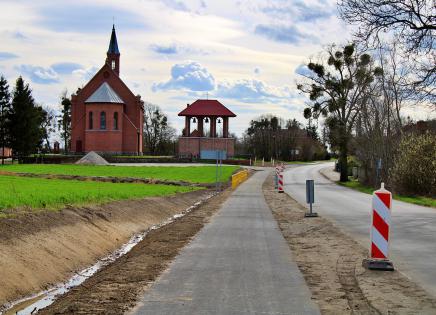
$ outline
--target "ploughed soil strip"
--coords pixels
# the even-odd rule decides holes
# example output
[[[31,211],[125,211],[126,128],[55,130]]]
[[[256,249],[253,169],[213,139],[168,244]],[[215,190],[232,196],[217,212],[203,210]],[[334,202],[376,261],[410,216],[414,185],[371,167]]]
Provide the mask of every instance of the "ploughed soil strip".
[[[280,194],[275,191],[273,185],[273,179],[272,174],[265,182],[263,186],[264,196],[272,211],[301,271],[312,293],[313,298],[318,304],[322,313],[331,315],[348,314],[436,314],[436,299],[399,272],[371,271],[364,269],[361,264],[363,259],[367,257],[368,251],[324,217],[311,218],[304,218],[304,213],[308,211],[293,199],[286,194]]]
[[[176,257],[179,252],[202,228],[232,192],[228,189],[222,193],[210,199],[193,211],[181,218],[159,229],[151,231],[142,242],[138,243],[131,251],[110,265],[102,269],[82,284],[61,297],[54,303],[48,307],[38,312],[38,314],[122,314],[136,305],[137,301],[144,289],[158,277],[167,267],[170,262]]]
[[[52,179],[74,180],[81,181],[95,181],[100,182],[123,183],[132,183],[155,184],[160,184],[176,186],[183,186],[200,187],[211,188],[215,187],[215,183],[193,183],[185,181],[179,180],[181,181],[150,178],[121,177],[107,176],[90,176],[74,175],[52,174],[44,174],[30,173],[2,171],[0,171],[0,175],[27,177],[35,178]]]

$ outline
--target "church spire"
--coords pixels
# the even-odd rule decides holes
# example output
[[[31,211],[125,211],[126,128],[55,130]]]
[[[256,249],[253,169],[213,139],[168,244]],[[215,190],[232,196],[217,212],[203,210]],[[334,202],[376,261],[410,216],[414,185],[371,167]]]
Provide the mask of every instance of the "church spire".
[[[115,30],[115,26],[113,24],[112,32],[110,40],[109,49],[108,47],[106,62],[117,75],[119,75],[120,69],[120,53],[118,47],[117,39]]]
[[[115,30],[115,26],[113,25],[111,37],[108,52],[106,53],[116,54],[120,54],[118,47],[117,39]]]

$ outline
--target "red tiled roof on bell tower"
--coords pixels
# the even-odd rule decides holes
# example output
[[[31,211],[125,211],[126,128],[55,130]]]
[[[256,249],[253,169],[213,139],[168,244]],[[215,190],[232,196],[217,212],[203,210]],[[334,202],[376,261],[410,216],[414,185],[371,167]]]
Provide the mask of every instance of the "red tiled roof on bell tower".
[[[202,100],[200,99],[188,106],[177,115],[180,116],[210,116],[231,117],[236,117],[236,115],[217,100]]]

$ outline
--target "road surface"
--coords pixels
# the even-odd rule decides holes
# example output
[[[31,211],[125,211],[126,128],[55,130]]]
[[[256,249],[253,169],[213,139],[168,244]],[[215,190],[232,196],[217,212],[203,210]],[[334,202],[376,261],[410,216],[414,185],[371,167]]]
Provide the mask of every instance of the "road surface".
[[[275,314],[319,314],[319,310],[312,300],[309,290],[276,223],[263,197],[262,184],[270,171],[258,171],[236,190],[207,225],[181,253],[164,273],[145,294],[139,306],[134,310],[134,314],[226,314]]]
[[[394,200],[392,210],[392,223],[390,251],[394,266],[418,283],[436,297],[436,209],[406,203]],[[340,186],[328,180],[318,172],[328,166],[333,167],[333,163],[323,163],[319,164],[299,166],[287,169],[284,175],[285,191],[300,203],[305,205],[305,179],[315,179],[315,198],[314,211],[333,220],[339,227],[351,235],[364,246],[369,248],[369,235],[371,219],[371,200],[372,196]]]

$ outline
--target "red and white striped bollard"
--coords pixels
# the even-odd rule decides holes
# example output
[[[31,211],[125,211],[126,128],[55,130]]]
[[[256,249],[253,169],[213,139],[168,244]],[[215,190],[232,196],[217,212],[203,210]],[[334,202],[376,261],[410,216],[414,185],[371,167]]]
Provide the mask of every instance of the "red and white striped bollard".
[[[370,259],[364,260],[364,264],[368,269],[385,270],[391,271],[394,270],[392,262],[388,260],[389,248],[389,240],[391,221],[392,194],[384,188],[384,183],[382,183],[381,188],[373,193],[372,204],[372,222],[370,236],[371,240],[370,253]]]
[[[284,172],[280,171],[278,177],[278,192],[280,193],[284,193],[283,184],[284,186],[283,174],[283,173]]]

